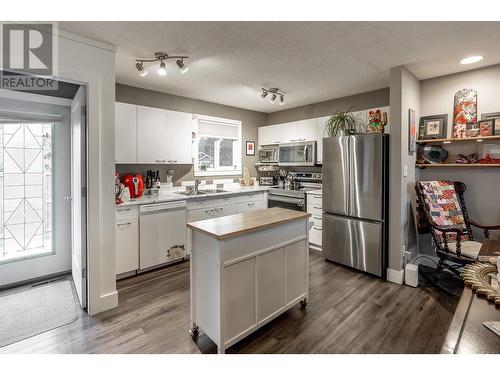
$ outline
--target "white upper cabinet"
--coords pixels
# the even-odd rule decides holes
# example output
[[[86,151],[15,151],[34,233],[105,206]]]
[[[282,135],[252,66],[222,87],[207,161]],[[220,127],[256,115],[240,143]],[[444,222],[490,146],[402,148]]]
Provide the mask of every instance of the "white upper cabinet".
[[[137,163],[137,105],[116,102],[115,105],[115,159],[116,163]]]
[[[192,114],[186,113],[167,110],[167,155],[166,159],[168,164],[192,164]]]
[[[167,120],[166,110],[148,107],[138,106],[138,163],[166,163],[167,157],[167,133],[166,118]]]
[[[258,127],[258,142],[259,146],[273,144],[279,144],[281,141],[281,125],[270,125],[272,126]]]
[[[298,140],[298,122],[292,122],[288,123],[285,123],[281,125],[281,143],[288,143],[297,142]]]
[[[316,140],[317,137],[316,132],[316,119],[305,119],[307,120],[302,120],[297,122],[297,141],[301,142],[306,141],[312,141]]]
[[[316,127],[317,149],[317,164],[322,164],[323,140],[323,138],[327,137],[326,130],[325,132],[326,127],[326,123],[328,120],[330,116],[325,116],[316,119]]]

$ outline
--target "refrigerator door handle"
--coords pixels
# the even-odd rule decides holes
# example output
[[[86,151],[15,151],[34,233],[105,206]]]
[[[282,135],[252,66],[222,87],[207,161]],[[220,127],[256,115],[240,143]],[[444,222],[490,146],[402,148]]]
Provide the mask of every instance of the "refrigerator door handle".
[[[352,208],[353,206],[351,201],[352,199],[351,188],[352,190],[352,167],[351,169],[353,159],[352,154],[352,137],[347,135],[346,139],[346,143],[344,160],[346,161],[347,166],[347,178],[346,187],[344,191],[346,206],[346,211],[348,216],[352,216]]]

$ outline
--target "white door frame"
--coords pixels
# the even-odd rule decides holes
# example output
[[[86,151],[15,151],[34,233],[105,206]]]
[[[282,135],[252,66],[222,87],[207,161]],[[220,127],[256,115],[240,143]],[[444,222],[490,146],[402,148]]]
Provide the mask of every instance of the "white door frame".
[[[87,156],[86,160],[87,180],[87,210],[87,234],[87,308],[90,315],[118,306],[118,294],[116,290],[116,277],[114,272],[108,276],[109,269],[114,270],[114,264],[101,267],[103,252],[110,252],[102,244],[102,237],[106,230],[101,219],[103,200],[101,184],[102,163],[101,150],[101,111],[100,104],[101,78],[97,75],[68,68],[60,67],[57,79],[59,80],[86,86],[87,94],[87,119],[86,123],[87,141]],[[114,191],[113,181],[115,176],[109,175],[109,185],[110,193]],[[114,220],[108,224],[114,232]],[[114,154],[114,147],[109,148]],[[112,249],[114,261],[114,245]],[[106,276],[110,279],[105,281]],[[110,110],[114,111],[114,106]]]

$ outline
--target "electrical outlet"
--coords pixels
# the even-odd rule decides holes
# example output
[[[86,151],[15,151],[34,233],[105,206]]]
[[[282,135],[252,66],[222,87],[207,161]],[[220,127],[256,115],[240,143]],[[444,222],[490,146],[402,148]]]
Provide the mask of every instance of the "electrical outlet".
[[[405,251],[407,250],[403,251],[403,255],[405,259],[411,260],[412,255],[410,251]]]
[[[403,170],[403,177],[407,177],[408,175],[408,166],[406,165],[404,165]]]

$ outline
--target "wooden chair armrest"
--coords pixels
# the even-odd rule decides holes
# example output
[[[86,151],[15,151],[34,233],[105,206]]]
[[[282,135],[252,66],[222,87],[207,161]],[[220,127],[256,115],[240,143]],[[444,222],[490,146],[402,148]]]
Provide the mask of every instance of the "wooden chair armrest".
[[[489,231],[492,230],[500,230],[500,225],[483,225],[476,222],[472,220],[469,220],[470,224],[478,228],[479,228],[483,229],[484,235],[485,238],[489,238]]]
[[[468,233],[466,232],[465,232],[461,229],[457,227],[451,226],[439,226],[435,224],[431,224],[432,228],[433,228],[441,232],[448,233],[456,233],[460,235],[464,235]]]
[[[496,225],[486,225],[480,224],[472,220],[470,220],[470,224],[478,228],[492,230],[500,230],[500,224]]]

